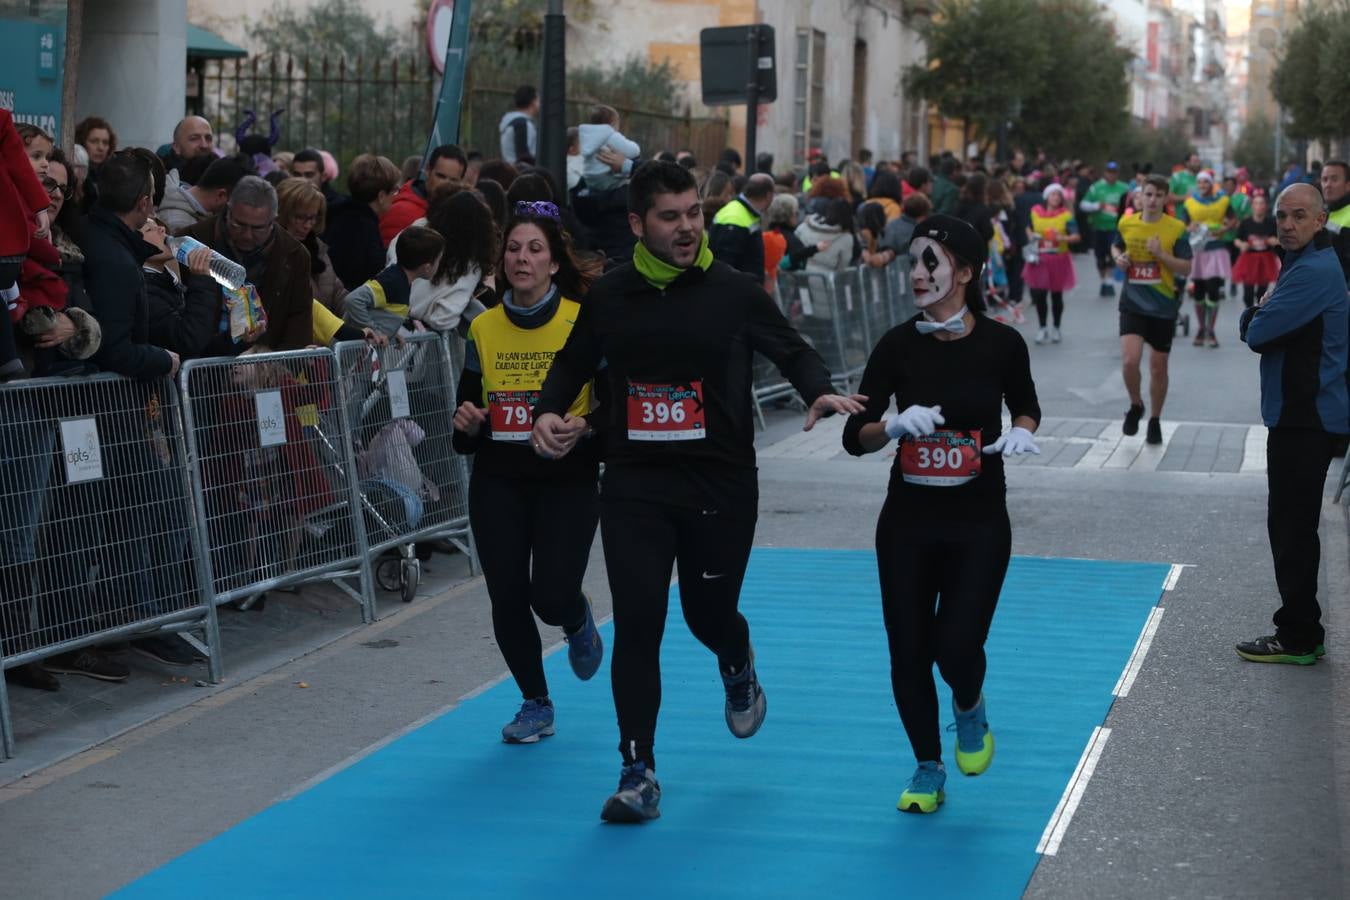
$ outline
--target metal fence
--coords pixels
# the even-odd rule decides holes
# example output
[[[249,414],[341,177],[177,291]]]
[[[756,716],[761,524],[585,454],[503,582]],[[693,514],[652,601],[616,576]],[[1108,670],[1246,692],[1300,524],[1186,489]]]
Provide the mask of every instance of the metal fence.
[[[331,582],[358,603],[365,621],[373,621],[375,609],[363,518],[350,513],[360,505],[347,413],[339,398],[335,358],[331,350],[315,349],[188,361],[179,376],[196,511],[206,553],[203,568],[211,604],[245,604],[268,590],[318,580]]]
[[[787,319],[824,359],[837,388],[850,393],[858,386],[870,352],[886,331],[913,316],[917,311],[904,267],[892,265],[881,268],[859,267],[836,272],[791,271],[779,273],[774,296]],[[763,428],[763,404],[796,397],[795,390],[770,361],[756,354],[752,378],[757,417]]]
[[[278,149],[298,150],[312,145],[331,151],[344,171],[354,156],[370,151],[390,157],[395,163],[424,150],[440,76],[432,70],[425,54],[349,60],[345,57],[272,55],[240,59],[202,61],[189,83],[188,111],[208,118],[224,146],[232,148],[234,132],[251,108],[260,118],[252,130],[266,135],[271,111],[284,108]],[[699,159],[713,162],[727,143],[728,122],[635,109],[620,108],[622,131],[643,146],[645,155],[664,149],[690,148]],[[512,107],[512,89],[475,86],[465,92],[460,145],[481,151],[488,160],[499,155],[499,121]],[[583,123],[592,100],[567,100],[567,123]]]
[[[206,643],[189,642],[218,665],[215,620],[201,578],[202,550],[192,523],[187,461],[177,393],[170,381],[131,381],[110,374],[83,378],[47,378],[11,383],[0,390],[0,669],[7,669],[108,640],[159,631],[202,630]],[[0,728],[5,756],[13,755],[14,740],[4,682],[0,678]]]
[[[411,546],[420,539],[439,538],[450,540],[472,560],[473,555],[468,524],[467,473],[463,459],[452,448],[454,404],[456,392],[448,339],[426,332],[377,350],[362,340],[336,344],[342,401],[352,424],[351,441],[357,467],[359,493],[369,552],[375,555],[397,550],[397,556],[379,560],[376,575],[382,587],[399,590],[405,603],[411,600],[420,581],[420,565]]]

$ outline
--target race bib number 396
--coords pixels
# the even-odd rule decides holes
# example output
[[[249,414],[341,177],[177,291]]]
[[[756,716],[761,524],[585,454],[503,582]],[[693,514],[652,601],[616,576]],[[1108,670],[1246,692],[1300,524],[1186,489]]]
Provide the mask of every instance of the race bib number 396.
[[[676,441],[699,440],[706,438],[706,422],[701,379],[678,384],[629,382],[626,408],[627,414],[628,438],[635,441]]]
[[[499,441],[528,441],[533,426],[532,413],[533,407],[538,400],[539,391],[506,390],[489,392],[488,399],[492,439]]]
[[[900,444],[899,455],[903,480],[908,483],[939,487],[950,487],[968,483],[980,475],[982,467],[980,429],[968,431],[939,431],[921,438],[907,438]]]

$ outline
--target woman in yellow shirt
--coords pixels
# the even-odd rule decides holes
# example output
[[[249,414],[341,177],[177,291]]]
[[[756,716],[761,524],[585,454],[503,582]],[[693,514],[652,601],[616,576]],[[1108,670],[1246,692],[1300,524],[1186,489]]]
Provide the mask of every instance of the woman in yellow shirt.
[[[1066,203],[1065,187],[1053,182],[1043,189],[1043,204],[1033,207],[1030,226],[1027,230],[1029,241],[1024,257],[1023,282],[1029,290],[1036,309],[1040,327],[1035,339],[1037,344],[1060,343],[1064,292],[1072,289],[1076,283],[1072,261],[1068,251],[1069,245],[1081,241],[1072,210]],[[1047,328],[1047,297],[1052,305],[1052,324]]]

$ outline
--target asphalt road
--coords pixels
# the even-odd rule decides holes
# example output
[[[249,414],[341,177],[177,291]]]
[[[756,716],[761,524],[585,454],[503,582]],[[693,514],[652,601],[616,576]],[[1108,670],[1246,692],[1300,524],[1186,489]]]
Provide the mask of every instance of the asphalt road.
[[[1276,595],[1264,530],[1265,478],[1259,475],[1017,466],[1008,471],[1015,553],[1188,564],[1173,590],[1166,594],[1157,635],[1130,694],[1116,703],[1105,724],[1112,732],[1057,854],[1043,857],[1026,893],[1037,898],[1345,897],[1350,819],[1350,757],[1338,742],[1350,735],[1343,608],[1350,586],[1345,507],[1323,507],[1323,590],[1330,654],[1315,667],[1256,666],[1236,659],[1232,644],[1266,631]],[[480,580],[461,581],[314,650],[303,634],[262,673],[233,683],[0,790],[0,822],[9,857],[0,897],[97,897],[199,843],[503,675]],[[874,460],[795,458],[790,453],[762,461],[759,545],[866,548],[885,492],[885,468]],[[1116,418],[1126,405],[1118,386],[1114,304],[1095,298],[1095,277],[1080,267],[1089,285],[1070,295],[1062,345],[1031,348],[1033,369],[1047,417]],[[1218,327],[1225,346],[1213,351],[1178,342],[1168,418],[1188,422],[1258,425],[1256,359],[1235,337],[1238,302],[1223,310]],[[786,410],[775,413],[760,446],[772,447],[799,429],[800,417]],[[588,579],[599,615],[608,615],[609,598],[597,545]],[[909,763],[897,759],[896,785]]]

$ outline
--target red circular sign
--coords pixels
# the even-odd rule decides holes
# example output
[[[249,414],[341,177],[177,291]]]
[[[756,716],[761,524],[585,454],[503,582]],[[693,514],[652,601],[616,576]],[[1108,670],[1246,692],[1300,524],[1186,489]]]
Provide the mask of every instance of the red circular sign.
[[[454,0],[432,0],[428,14],[426,29],[428,49],[431,60],[437,71],[443,74],[445,69],[445,60],[453,18]]]

